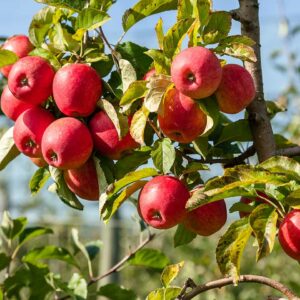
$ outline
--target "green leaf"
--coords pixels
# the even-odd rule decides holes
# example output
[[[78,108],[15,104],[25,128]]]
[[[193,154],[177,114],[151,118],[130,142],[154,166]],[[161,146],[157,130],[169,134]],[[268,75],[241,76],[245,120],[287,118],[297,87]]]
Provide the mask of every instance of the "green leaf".
[[[78,0],[35,0],[36,2],[48,5],[53,6],[60,8],[67,8],[72,9],[76,11],[79,11],[83,9],[86,3],[84,2],[86,1]]]
[[[130,85],[131,84],[137,80],[137,77],[136,72],[134,68],[130,62],[124,59],[122,59],[119,61],[119,65],[121,70],[121,75],[123,87],[123,92],[125,93]]]
[[[209,150],[208,147],[209,149],[208,137],[206,136],[199,136],[201,137],[197,137],[192,143],[194,148],[197,153],[201,155],[204,159],[206,158]]]
[[[271,206],[268,204],[261,204],[255,208],[252,212],[249,217],[249,221],[257,240],[258,244],[258,248],[256,256],[256,260],[258,261],[272,252],[274,245],[276,236],[277,228],[276,226],[278,218],[278,214],[273,206]]]
[[[177,20],[179,20],[189,18],[192,16],[194,17],[193,15],[194,7],[193,9],[193,4],[191,0],[180,0],[178,1],[177,16]]]
[[[68,287],[71,291],[72,289],[73,295],[74,295],[76,300],[78,300],[87,299],[88,293],[88,286],[86,280],[80,274],[76,273],[74,273],[68,284]]]
[[[99,159],[99,158],[95,156],[93,157],[95,164],[97,173],[99,189],[101,193],[104,193],[106,190],[109,184],[107,178],[106,172],[104,170],[104,160],[103,158]]]
[[[13,127],[11,127],[11,128],[7,130],[1,138],[0,141],[0,170],[3,170],[11,161],[17,157],[20,153],[15,145],[13,137]]]
[[[240,261],[245,247],[248,240],[251,235],[252,230],[247,218],[243,218],[236,221],[231,224],[228,229],[225,233],[220,239],[217,246],[216,253],[217,262],[220,270],[222,273],[224,275],[232,277],[235,285],[237,284],[240,272]]]
[[[163,22],[162,18],[159,18],[159,19],[155,27],[155,29],[156,33],[159,46],[160,49],[163,50],[163,43],[164,37],[163,26]]]
[[[187,19],[182,19],[180,20],[168,30],[163,40],[163,50],[165,55],[171,59],[177,54],[180,52],[182,43],[184,38],[186,35],[189,28],[190,28],[194,21],[191,17]]]
[[[100,27],[108,21],[110,20],[110,17],[106,12],[91,8],[84,8],[78,15],[76,19],[75,26],[76,33],[72,37],[79,41],[82,40],[82,39],[84,35],[87,31],[96,29]]]
[[[21,217],[14,219],[11,218],[10,214],[6,211],[4,211],[2,219],[1,228],[2,231],[5,236],[8,240],[12,240],[18,236],[22,233],[27,223],[27,219],[25,217]]]
[[[274,118],[278,112],[283,112],[287,111],[287,106],[279,101],[265,101],[266,103],[267,108],[267,112],[268,114],[270,119]]]
[[[229,123],[224,126],[220,136],[216,144],[220,144],[227,141],[238,141],[243,142],[252,141],[252,134],[250,129],[248,120],[246,119],[242,119],[234,122]]]
[[[168,138],[164,138],[164,139],[156,141],[153,147],[151,154],[155,167],[165,174],[169,172],[175,161],[176,154],[175,149],[173,145],[171,140]]]
[[[134,266],[142,266],[155,269],[162,269],[165,267],[169,264],[169,260],[167,256],[161,252],[155,249],[145,248],[144,248],[135,253],[133,257],[128,260],[128,264]]]
[[[47,245],[47,246],[31,249],[24,257],[23,255],[22,261],[31,263],[35,265],[39,263],[40,260],[49,259],[51,259],[63,261],[67,263],[76,267],[78,267],[78,265],[74,258],[69,252],[66,248],[59,247],[52,245]]]
[[[194,1],[193,7],[194,11],[194,17],[198,17],[200,22],[201,28],[202,28],[208,23],[210,14],[212,9],[212,0],[196,0],[198,1]]]
[[[0,271],[2,271],[4,269],[10,264],[11,258],[4,253],[0,253]],[[1,296],[0,298],[1,300]]]
[[[234,35],[232,36],[228,36],[224,38],[220,41],[219,45],[225,46],[229,46],[234,43],[245,44],[243,45],[251,46],[255,45],[255,43],[250,37],[242,35]]]
[[[253,206],[247,204],[242,202],[239,202],[235,203],[230,207],[229,212],[231,213],[236,212],[240,212],[251,213],[253,210]]]
[[[30,228],[25,228],[23,232],[20,234],[19,239],[19,247],[25,243],[37,237],[48,234],[52,234],[53,232],[53,230],[49,228],[41,227],[28,227]]]
[[[172,286],[173,287],[164,288],[160,288],[153,291],[147,296],[146,300],[176,300],[181,291],[181,288]]]
[[[172,82],[171,77],[166,75],[160,74],[155,75],[151,76],[149,81],[147,85],[148,90],[149,89],[147,94],[144,100],[144,105],[146,109],[150,112],[158,112],[160,108],[163,98],[169,87],[173,86]]]
[[[296,209],[299,209],[300,207],[300,189],[298,189],[294,191],[289,194],[284,200],[285,203],[292,207]]]
[[[204,28],[202,38],[204,43],[207,44],[214,44],[218,42],[229,34],[231,27],[231,16],[229,12],[223,11],[219,11],[211,13],[209,18],[208,23]]]
[[[90,260],[92,260],[96,257],[100,250],[103,244],[102,241],[98,240],[94,240],[96,241],[91,241],[86,244],[85,243],[85,247],[87,251],[90,258]]]
[[[44,167],[38,169],[31,178],[29,183],[29,187],[32,195],[34,195],[38,193],[42,188],[48,180],[50,177],[50,173],[48,169],[49,168]]]
[[[70,190],[65,182],[62,171],[51,166],[49,166],[49,169],[51,176],[55,183],[49,187],[49,191],[57,193],[58,197],[67,205],[75,209],[82,210],[83,210],[83,206],[74,193],[70,191]]]
[[[9,50],[4,49],[0,49],[0,68],[1,68],[5,66],[14,64],[19,58],[15,53]]]
[[[148,117],[150,112],[143,106],[142,107],[142,108],[135,112],[135,113],[133,116],[130,127],[130,133],[133,139],[138,143],[142,145],[144,144],[144,134],[147,123]]]
[[[134,291],[126,289],[114,283],[110,283],[103,286],[101,286],[97,293],[97,295],[104,296],[109,299],[114,300],[135,300],[138,298],[137,297]]]
[[[140,0],[131,8],[126,11],[125,12],[122,18],[122,23],[124,31],[128,31],[131,27],[139,21],[151,15],[165,11],[171,10],[175,10],[177,7],[177,0],[154,0],[150,1],[146,0]]]
[[[208,166],[198,162],[190,162],[190,164],[189,162],[183,171],[182,174],[186,174],[195,172],[205,170],[209,170],[209,167]]]
[[[186,229],[186,228],[183,224],[179,224],[177,227],[174,237],[174,246],[175,248],[179,246],[185,245],[189,243],[194,240],[197,236],[197,234]]]
[[[184,261],[181,262],[176,264],[166,266],[163,271],[161,275],[161,281],[163,286],[165,287],[169,287],[170,283],[176,278],[184,265]]]
[[[47,50],[43,48],[37,48],[30,52],[30,55],[35,56],[39,56],[47,60],[52,66],[56,71],[61,68],[61,65],[56,56],[48,50]]]
[[[170,73],[171,60],[167,57],[166,56],[162,50],[151,49],[151,50],[146,51],[145,54],[152,58],[154,63],[155,69],[157,74],[162,74],[169,75]]]

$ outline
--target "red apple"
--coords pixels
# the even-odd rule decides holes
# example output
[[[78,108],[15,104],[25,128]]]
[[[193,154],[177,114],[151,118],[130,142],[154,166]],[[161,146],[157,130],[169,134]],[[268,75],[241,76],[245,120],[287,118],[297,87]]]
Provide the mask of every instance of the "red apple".
[[[30,160],[37,166],[41,168],[44,167],[48,166],[47,162],[45,161],[43,157],[39,157],[33,158],[31,156]]]
[[[64,177],[65,181],[72,192],[73,192],[80,197],[87,200],[99,200],[99,188],[96,169],[95,164],[91,157],[86,163],[79,168],[76,169],[72,169],[64,171]]]
[[[134,141],[129,132],[120,140],[119,139],[117,131],[113,123],[108,116],[104,111],[100,111],[94,115],[89,124],[89,126],[93,139],[95,147],[101,155],[108,157],[112,159],[117,160],[121,158],[125,154],[133,149],[138,147],[140,145]],[[131,118],[129,118],[128,122],[130,125]]]
[[[44,102],[52,93],[52,84],[55,72],[49,63],[44,59],[40,57],[36,56],[27,56],[22,58],[14,64],[10,72],[8,79],[8,85],[10,90],[17,98],[21,99],[26,102],[34,105],[38,105]]]
[[[38,107],[34,107],[27,110],[20,115],[17,119],[14,128],[13,135],[15,143],[19,151],[30,157],[42,157],[41,147],[41,143],[43,135],[46,129],[55,119],[53,115],[48,111],[42,108]]]
[[[238,113],[247,107],[251,103],[254,98],[256,93],[253,79],[250,73],[243,67],[239,65],[233,64],[228,64],[223,67],[223,73],[221,82],[216,92],[216,96],[220,110],[225,113],[232,114]]]
[[[31,43],[28,37],[24,35],[15,35],[6,40],[7,41],[3,44],[2,49],[9,50],[13,52],[20,58],[27,56],[33,49],[34,47]],[[5,77],[9,77],[8,76],[12,67],[12,65],[9,65],[2,68],[1,67],[1,72]]]
[[[165,96],[163,105],[162,114],[158,115],[158,119],[160,127],[163,133],[168,137],[173,140],[177,141],[181,143],[190,143],[203,133],[206,127],[207,117],[194,100],[187,96],[181,93],[175,88],[169,90]]]
[[[174,177],[165,175],[155,177],[144,186],[139,195],[138,206],[138,211],[145,222],[151,226],[158,229],[168,229],[178,224],[184,219],[186,214],[185,205],[190,196],[188,189],[181,181]]]
[[[56,103],[61,112],[68,116],[72,116],[74,117],[81,116],[86,117],[93,113],[96,107],[97,102],[100,98],[102,93],[102,84],[101,79],[97,72],[91,67],[85,64],[69,64],[60,69],[55,75],[53,83],[53,95]]]
[[[15,122],[19,115],[28,109],[29,109],[35,106],[33,105],[25,102],[21,100],[16,98],[10,91],[8,87],[9,86],[5,86],[1,96],[1,109],[5,115],[9,118]]]
[[[219,60],[213,52],[203,47],[198,46],[185,49],[176,56],[171,65],[171,73],[172,79],[177,89],[182,93],[192,98],[198,99],[205,98],[213,94],[219,86],[222,75],[222,69]]]
[[[71,117],[66,117],[54,121],[46,130],[42,139],[42,152],[44,158],[49,165],[62,169],[73,169],[81,167],[89,158],[93,149],[93,142],[89,130],[83,123],[76,119]]]
[[[202,206],[191,211],[187,213],[186,217],[183,223],[187,229],[199,235],[204,236],[209,236],[217,232],[223,227],[226,222],[227,218],[227,213],[225,201],[222,199]]]
[[[247,204],[253,204],[254,207],[260,204],[265,203],[269,203],[263,199],[265,198],[268,199],[270,199],[267,195],[259,191],[257,191],[258,197],[250,198],[242,196],[240,200],[240,202]],[[249,214],[251,213],[245,212],[239,211],[241,212],[239,212],[240,218],[251,215]],[[259,197],[260,196],[262,197]]]
[[[300,210],[295,209],[288,213],[283,220],[280,225],[278,234],[278,238],[281,246],[287,255],[298,261],[300,261]]]

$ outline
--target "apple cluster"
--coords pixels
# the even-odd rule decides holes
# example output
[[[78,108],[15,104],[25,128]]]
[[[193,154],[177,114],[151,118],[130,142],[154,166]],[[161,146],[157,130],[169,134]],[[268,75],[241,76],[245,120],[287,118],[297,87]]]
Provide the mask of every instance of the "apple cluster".
[[[86,64],[80,63],[74,63],[66,64],[56,72],[48,61],[38,56],[30,56],[29,52],[34,49],[27,36],[19,35],[6,40],[2,48],[12,51],[20,58],[17,62],[1,69],[2,74],[7,77],[8,83],[1,96],[1,109],[5,115],[15,122],[13,135],[16,146],[20,152],[26,155],[36,164],[41,167],[49,165],[57,168],[63,171],[65,180],[70,190],[82,198],[89,200],[99,200],[99,190],[95,165],[91,155],[95,149],[99,154],[114,159],[119,159],[123,153],[139,146],[132,138],[129,132],[120,140],[114,124],[105,112],[98,109],[97,104],[102,94],[102,79],[95,69]]]

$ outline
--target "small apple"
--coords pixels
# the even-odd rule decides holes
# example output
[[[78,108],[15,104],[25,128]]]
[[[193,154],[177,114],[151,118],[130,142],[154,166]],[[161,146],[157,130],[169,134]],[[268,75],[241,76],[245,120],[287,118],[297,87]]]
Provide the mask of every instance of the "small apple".
[[[9,86],[5,86],[2,93],[1,98],[1,109],[5,115],[9,118],[15,122],[19,115],[28,109],[32,108],[35,106],[33,105],[25,102],[21,100],[16,98],[10,91],[8,87]]]
[[[112,159],[117,160],[121,158],[125,154],[129,152],[133,149],[138,147],[140,145],[134,141],[129,132],[120,140],[119,139],[117,131],[112,121],[104,111],[100,111],[93,116],[89,124],[89,127],[91,132],[95,147],[101,155],[108,157]],[[130,126],[131,118],[128,118],[128,122]]]
[[[158,117],[159,124],[162,131],[166,136],[175,141],[182,143],[190,143],[203,133],[206,127],[207,117],[196,102],[191,98],[179,92],[176,88],[171,88],[173,89],[168,90],[165,96],[162,110],[162,114],[159,114]]]
[[[222,112],[230,114],[234,114],[239,112],[246,108],[253,100],[256,94],[254,82],[252,77],[250,73],[243,67],[239,65],[235,64],[228,64],[223,67],[223,73],[221,82],[216,92],[216,97],[218,102],[219,108]]]
[[[40,57],[36,56],[27,56],[22,58],[14,64],[12,68],[8,77],[8,86],[10,90],[14,96],[26,102],[34,105],[38,105],[44,102],[52,93],[52,84],[55,72],[49,63],[44,59]]]
[[[97,72],[91,67],[85,64],[69,64],[58,70],[54,78],[53,85],[53,96],[57,105],[61,112],[68,116],[76,117],[80,116],[85,117],[93,113],[96,107],[97,102],[100,98],[102,93],[102,84],[101,79]]]
[[[171,65],[171,73],[172,79],[177,89],[182,93],[192,98],[198,99],[205,98],[213,94],[219,86],[222,76],[222,70],[221,65],[216,55],[211,50],[198,46],[194,47],[188,48],[180,52],[174,59]]]
[[[47,163],[50,165],[60,169],[73,169],[81,167],[89,158],[93,149],[93,142],[88,128],[80,121],[70,116],[55,120],[46,130],[42,139],[42,150],[43,156]]]
[[[287,255],[298,261],[300,261],[300,210],[295,209],[288,213],[283,220],[280,225],[278,233],[278,238],[281,246]]]
[[[73,192],[80,197],[87,200],[99,200],[99,188],[96,169],[95,164],[91,157],[85,164],[80,167],[76,169],[64,170],[64,178],[66,183],[72,192]]]
[[[26,35],[15,35],[6,40],[2,47],[2,49],[9,50],[13,52],[20,58],[27,56],[33,49],[34,47],[31,43],[29,39]],[[12,65],[9,65],[2,68],[1,67],[1,72],[3,76],[8,77],[9,74],[12,67]]]
[[[53,115],[48,111],[40,107],[33,107],[23,112],[16,120],[13,132],[13,136],[16,146],[19,150],[21,152],[30,157],[42,157],[41,147],[41,143],[43,135],[46,129],[55,119]]]
[[[30,160],[37,166],[41,168],[48,166],[47,162],[45,161],[43,157],[34,157],[36,158],[30,157]]]
[[[188,189],[180,180],[174,177],[165,175],[161,175],[152,179],[144,186],[139,195],[138,206],[138,211],[145,222],[151,226],[158,229],[167,229],[173,227],[179,223],[184,219],[186,214],[185,205],[190,196]]]

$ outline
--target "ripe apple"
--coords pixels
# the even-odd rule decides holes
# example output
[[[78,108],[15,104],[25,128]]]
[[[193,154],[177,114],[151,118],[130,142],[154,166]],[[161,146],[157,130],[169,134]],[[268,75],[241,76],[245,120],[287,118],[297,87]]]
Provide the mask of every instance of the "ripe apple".
[[[40,107],[33,107],[23,112],[16,120],[13,132],[13,136],[16,146],[19,150],[21,152],[30,157],[42,157],[41,146],[42,137],[46,129],[55,119],[53,115],[48,111]]]
[[[73,192],[80,197],[87,200],[99,200],[99,188],[96,169],[95,164],[91,157],[85,164],[80,167],[76,169],[64,170],[64,178],[66,183],[72,192]]]
[[[14,64],[12,68],[8,77],[8,85],[10,90],[17,98],[34,105],[38,105],[44,102],[52,93],[52,84],[55,73],[53,69],[49,63],[44,59],[40,57],[36,56],[27,56],[22,58]]]
[[[5,115],[9,118],[14,121],[16,121],[17,117],[26,110],[31,108],[35,106],[33,105],[25,102],[21,100],[16,98],[10,91],[8,87],[9,86],[5,86],[2,93],[1,98],[1,109]]]
[[[45,161],[43,157],[34,157],[36,158],[31,157],[30,160],[37,166],[41,168],[44,167],[48,166],[47,162]]]
[[[287,255],[298,261],[300,261],[300,210],[295,209],[288,213],[283,220],[280,225],[278,234],[278,238],[281,246]]]
[[[13,52],[20,58],[27,56],[33,49],[34,47],[31,43],[28,37],[24,35],[15,35],[6,40],[7,41],[3,44],[2,49],[9,50]],[[12,65],[9,65],[2,68],[1,67],[1,72],[5,77],[9,77],[8,76],[12,67]]]
[[[162,131],[166,136],[173,140],[183,143],[189,143],[196,139],[199,135],[203,133],[206,127],[207,117],[194,100],[187,96],[179,92],[176,88],[171,88],[173,89],[168,90],[165,96],[163,105],[162,114],[159,114],[158,117],[159,124]]]
[[[183,223],[186,228],[191,231],[199,235],[204,236],[209,236],[217,232],[223,227],[226,222],[227,218],[227,213],[225,201],[222,199],[202,206],[191,211],[187,213],[186,217]]]
[[[104,111],[100,111],[94,115],[89,124],[89,127],[91,132],[95,147],[101,155],[108,157],[112,159],[117,160],[121,158],[125,154],[129,152],[133,149],[138,147],[140,145],[134,141],[129,132],[120,140],[119,139],[117,131],[113,123],[108,116]],[[128,118],[128,123],[130,124],[132,118]]]
[[[225,113],[232,114],[238,113],[248,106],[253,100],[256,94],[254,82],[252,77],[250,73],[243,67],[239,65],[235,64],[228,64],[223,67],[223,73],[221,82],[216,92],[216,96],[220,110]]]
[[[219,86],[222,76],[222,69],[219,60],[213,52],[203,47],[198,46],[189,48],[188,48],[179,53],[174,59],[171,65],[171,73],[172,79],[177,89],[182,93],[192,98],[198,99],[205,98],[213,94]]]
[[[100,98],[102,93],[102,84],[101,79],[97,72],[91,67],[85,64],[70,64],[61,68],[55,75],[53,83],[53,95],[56,103],[61,112],[68,116],[76,117],[80,116],[85,117],[93,113],[96,107],[97,102]]]
[[[81,167],[89,158],[93,149],[93,142],[88,128],[80,121],[70,116],[55,120],[46,130],[42,139],[42,152],[44,158],[49,165],[62,169],[73,169]]]
[[[139,195],[138,206],[138,211],[145,222],[151,226],[158,229],[168,229],[178,224],[184,219],[186,214],[185,205],[190,196],[188,189],[180,180],[174,177],[165,175],[161,175],[152,179],[144,186]]]

